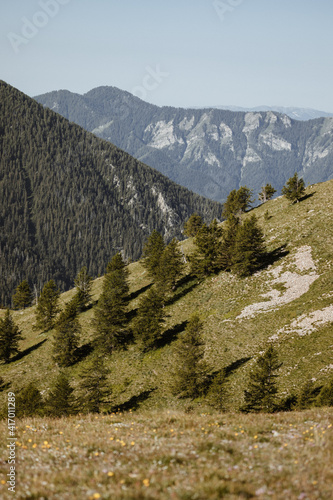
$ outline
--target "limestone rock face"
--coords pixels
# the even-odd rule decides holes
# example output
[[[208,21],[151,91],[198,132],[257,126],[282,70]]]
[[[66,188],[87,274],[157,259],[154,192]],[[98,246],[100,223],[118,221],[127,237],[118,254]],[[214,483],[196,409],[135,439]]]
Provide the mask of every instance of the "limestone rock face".
[[[244,185],[253,189],[255,197],[265,183],[271,183],[279,193],[286,180],[296,172],[308,183],[322,182],[333,178],[333,117],[325,117],[304,121],[296,121],[286,114],[270,110],[241,112],[222,109],[186,109],[167,107],[158,107],[143,101],[127,92],[111,87],[99,87],[82,96],[65,91],[53,92],[36,97],[39,102],[121,148],[143,162],[165,174],[171,179],[197,193],[221,202],[225,200],[230,191]]]

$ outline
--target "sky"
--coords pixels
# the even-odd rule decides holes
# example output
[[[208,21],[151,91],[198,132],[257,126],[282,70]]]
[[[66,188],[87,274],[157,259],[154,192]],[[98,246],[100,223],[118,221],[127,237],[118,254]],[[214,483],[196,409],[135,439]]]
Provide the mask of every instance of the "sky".
[[[333,113],[333,67],[332,60],[333,38],[333,0],[0,0],[0,78],[30,96],[34,96],[54,90],[65,89],[82,94],[96,87],[107,85],[126,90],[151,103],[181,107],[232,105],[252,108],[258,105],[308,107]]]

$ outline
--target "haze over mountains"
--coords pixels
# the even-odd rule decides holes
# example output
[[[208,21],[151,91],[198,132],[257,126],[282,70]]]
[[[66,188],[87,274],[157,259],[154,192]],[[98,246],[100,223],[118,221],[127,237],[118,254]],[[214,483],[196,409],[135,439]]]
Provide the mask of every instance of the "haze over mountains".
[[[224,109],[234,111],[246,112],[269,111],[277,112],[279,113],[288,115],[291,118],[295,120],[300,120],[304,121],[324,117],[333,117],[333,113],[318,110],[310,108],[287,107],[279,106],[267,106],[263,105],[250,108],[228,105],[220,105],[218,106],[205,106],[205,108],[210,107],[208,108]]]
[[[269,181],[279,193],[286,180],[296,172],[308,183],[321,182],[333,178],[333,118],[329,117],[306,121],[295,121],[285,114],[271,111],[243,112],[215,109],[187,109],[156,106],[145,102],[127,92],[111,87],[98,87],[81,96],[65,90],[56,91],[35,97],[37,101],[104,139],[110,141],[140,160],[155,168],[176,182],[202,195],[218,201],[224,201],[231,190],[246,185],[254,190],[256,196],[262,185]]]
[[[0,81],[0,273],[1,278],[0,305],[8,304],[14,288],[25,278],[38,289],[52,277],[63,290],[73,284],[73,280],[81,266],[86,266],[93,276],[104,273],[107,263],[116,252],[122,251],[126,258],[138,259],[141,255],[142,246],[153,229],[157,230],[168,240],[175,236],[181,237],[183,224],[193,212],[198,212],[208,221],[221,215],[222,205],[203,198],[174,183],[155,170],[141,163],[111,144],[98,138],[53,112],[4,82]]]

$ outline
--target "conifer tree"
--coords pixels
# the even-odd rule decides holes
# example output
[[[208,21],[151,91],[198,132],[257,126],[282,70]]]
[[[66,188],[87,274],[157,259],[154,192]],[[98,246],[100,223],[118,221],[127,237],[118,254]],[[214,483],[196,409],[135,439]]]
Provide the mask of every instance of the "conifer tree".
[[[184,333],[175,345],[175,351],[174,374],[172,384],[172,392],[182,398],[190,398],[194,399],[202,394],[207,378],[207,367],[204,361],[204,343],[202,336],[203,325],[198,315],[194,314],[190,319],[187,325]]]
[[[128,276],[128,271],[127,266],[120,252],[114,255],[114,256],[108,264],[107,266],[106,273],[110,273],[114,271],[123,271],[123,273],[127,280]]]
[[[139,305],[136,318],[133,322],[133,333],[136,341],[142,351],[145,351],[156,348],[162,334],[162,326],[165,318],[164,305],[164,298],[163,289],[152,287],[141,299]]]
[[[76,413],[75,400],[73,394],[74,390],[69,381],[68,377],[62,372],[57,376],[57,377],[51,390],[45,402],[45,409],[48,414],[54,417],[58,417],[67,416]]]
[[[331,378],[331,379],[327,384],[323,386],[317,398],[316,403],[320,406],[333,406],[333,378]]]
[[[251,198],[253,193],[254,192],[245,186],[241,186],[238,190],[234,189],[229,194],[226,201],[223,206],[222,217],[226,219],[231,215],[238,216],[238,217],[244,212],[248,209],[253,201]]]
[[[47,331],[51,329],[54,325],[54,321],[56,316],[59,311],[58,301],[60,293],[56,286],[55,282],[51,280],[44,286],[38,301],[36,309],[36,322],[35,329],[41,329]]]
[[[106,399],[111,393],[111,388],[110,388],[107,380],[108,370],[105,366],[102,357],[95,355],[92,359],[89,364],[81,373],[81,379],[79,383],[79,390],[80,394],[78,400],[79,409],[88,413],[99,413],[107,402]]]
[[[305,186],[303,178],[299,178],[297,172],[296,172],[293,177],[289,178],[285,186],[283,186],[282,190],[282,194],[286,196],[286,198],[292,202],[292,203],[299,202],[302,197],[304,196],[305,192]]]
[[[271,184],[267,183],[264,187],[263,185],[259,194],[259,200],[263,203],[271,199],[276,192],[276,191],[272,186]]]
[[[223,232],[221,227],[219,227],[215,218],[208,227],[205,223],[198,232],[194,240],[196,246],[196,250],[192,256],[190,256],[191,268],[191,273],[200,277],[214,273],[220,269],[221,239]]]
[[[74,299],[67,304],[57,320],[55,328],[55,333],[53,339],[53,360],[61,367],[66,367],[75,363],[77,359],[77,351],[79,344],[79,336],[81,332],[81,327],[77,318],[77,305]]]
[[[160,265],[160,260],[165,247],[165,244],[162,235],[155,230],[154,230],[149,237],[143,248],[143,259],[142,264],[147,270],[151,278],[154,280],[159,277],[158,276]]]
[[[236,238],[237,234],[240,224],[240,219],[234,215],[229,215],[229,216],[223,227],[223,236],[219,251],[218,264],[220,269],[226,270],[230,270],[232,266],[233,262],[235,246]]]
[[[188,237],[192,237],[196,236],[203,224],[203,221],[200,215],[199,215],[195,213],[190,216],[190,218],[185,222],[184,227],[184,232],[183,230],[184,235]]]
[[[18,327],[14,322],[9,310],[7,308],[4,318],[0,320],[0,359],[6,363],[10,362],[9,361],[11,356],[19,353],[18,342],[23,339],[22,334]]]
[[[91,299],[92,277],[88,273],[86,267],[83,267],[78,274],[75,280],[76,291],[75,298],[79,311],[83,311],[87,306]]]
[[[227,378],[225,369],[221,369],[214,377],[208,392],[208,403],[216,409],[222,412],[225,408],[225,402],[227,393],[226,388],[226,384]]]
[[[167,290],[167,289],[174,288],[177,280],[181,278],[184,269],[183,256],[179,248],[179,242],[175,237],[165,248],[161,256],[159,267],[159,269],[156,276],[156,280],[160,286]]]
[[[274,348],[270,346],[263,355],[259,356],[256,364],[250,375],[250,382],[247,390],[244,391],[245,404],[242,408],[243,411],[252,412],[260,412],[260,411],[269,413],[274,411],[276,404],[276,395],[278,391],[276,382],[278,369],[282,366],[278,359],[278,355]]]
[[[16,416],[19,418],[34,416],[42,416],[44,412],[44,404],[42,396],[40,392],[36,386],[34,382],[30,382],[28,385],[22,388],[17,392],[16,397]]]
[[[127,319],[126,314],[129,297],[128,270],[120,255],[119,253],[113,257],[107,268],[108,271],[103,280],[103,290],[95,310],[95,328],[96,332],[95,341],[96,346],[103,352],[111,354],[114,349],[125,345],[128,340],[129,332],[127,326]]]
[[[314,388],[314,383],[312,380],[308,380],[301,388],[301,389],[298,395],[297,400],[296,406],[298,410],[303,410],[309,408],[314,404],[315,398]]]
[[[233,248],[232,264],[231,268],[233,272],[243,277],[248,276],[258,269],[266,253],[265,248],[263,232],[257,224],[257,220],[255,216],[250,217],[252,218],[247,219],[238,227]]]
[[[13,297],[13,301],[14,307],[19,309],[23,308],[28,307],[31,305],[32,299],[31,289],[27,280],[23,280],[17,287],[15,293]]]

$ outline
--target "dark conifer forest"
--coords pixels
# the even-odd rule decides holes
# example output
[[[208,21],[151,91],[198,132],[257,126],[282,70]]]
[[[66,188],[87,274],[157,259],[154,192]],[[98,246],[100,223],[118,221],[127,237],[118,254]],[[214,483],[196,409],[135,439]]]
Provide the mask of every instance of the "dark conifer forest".
[[[121,251],[126,259],[136,259],[141,256],[143,244],[153,229],[158,230],[168,243],[173,237],[181,237],[183,224],[193,212],[197,212],[207,222],[221,215],[221,205],[194,194],[190,191],[177,185],[155,170],[141,163],[113,145],[96,137],[33,100],[4,82],[0,81],[0,278],[0,305],[9,305],[15,289],[23,280],[27,280],[32,290],[39,293],[46,282],[53,278],[61,291],[72,286],[77,272],[85,265],[93,278],[103,273],[112,256]]]

